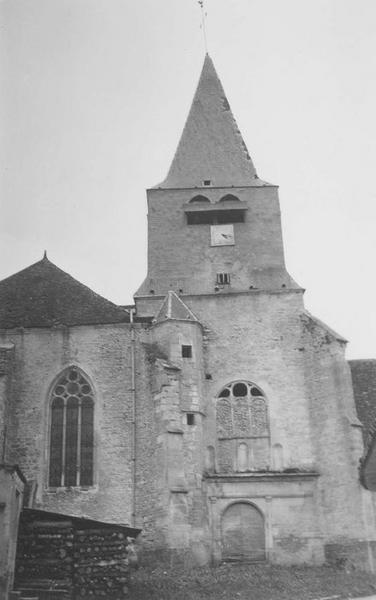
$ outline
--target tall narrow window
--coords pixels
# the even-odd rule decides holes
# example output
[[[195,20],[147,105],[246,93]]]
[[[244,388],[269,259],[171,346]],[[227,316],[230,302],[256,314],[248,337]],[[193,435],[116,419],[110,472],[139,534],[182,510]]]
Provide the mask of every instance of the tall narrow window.
[[[216,405],[217,453],[217,465],[220,472],[266,470],[270,464],[270,438],[267,403],[266,399],[262,391],[254,384],[248,381],[235,381],[225,386],[219,394]]]
[[[49,487],[89,486],[93,484],[94,423],[94,402],[93,391],[88,381],[77,368],[72,367],[59,378],[52,392],[49,469]]]

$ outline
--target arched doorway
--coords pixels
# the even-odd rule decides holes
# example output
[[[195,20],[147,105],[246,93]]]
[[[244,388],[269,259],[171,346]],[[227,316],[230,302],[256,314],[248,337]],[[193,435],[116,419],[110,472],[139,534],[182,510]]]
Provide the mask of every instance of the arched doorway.
[[[260,561],[265,560],[265,529],[264,518],[261,512],[254,505],[244,502],[238,502],[229,506],[225,511],[222,518],[222,532],[223,560],[237,560]]]

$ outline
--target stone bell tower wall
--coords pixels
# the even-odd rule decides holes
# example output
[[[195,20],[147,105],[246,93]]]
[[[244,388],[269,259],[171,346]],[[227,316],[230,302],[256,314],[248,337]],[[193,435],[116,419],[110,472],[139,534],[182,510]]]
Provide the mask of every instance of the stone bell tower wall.
[[[216,274],[222,272],[230,272],[232,290],[246,291],[250,288],[271,288],[291,287],[292,282],[285,269],[277,188],[270,186],[265,187],[188,189],[172,190],[153,189],[148,191],[148,276],[136,295],[165,295],[169,289],[183,294],[213,293],[216,283]],[[198,194],[205,196],[210,202],[203,205],[204,209],[212,210],[223,209],[220,199],[229,193],[239,198],[238,202],[230,203],[229,209],[234,208],[243,210],[244,222],[235,222],[233,226],[235,241],[234,245],[211,246],[211,224],[187,224],[187,212],[190,208],[190,200]]]

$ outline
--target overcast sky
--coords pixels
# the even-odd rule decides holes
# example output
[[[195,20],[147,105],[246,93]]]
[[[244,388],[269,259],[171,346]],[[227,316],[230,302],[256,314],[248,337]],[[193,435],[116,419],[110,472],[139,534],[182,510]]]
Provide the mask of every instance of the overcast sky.
[[[162,181],[170,165],[194,92],[205,55],[197,0],[1,0],[1,116],[2,126],[1,148],[0,279],[41,259],[45,248],[55,264],[112,301],[127,304],[146,274],[146,188]],[[376,0],[206,0],[209,50],[260,177],[279,186],[288,272],[306,289],[306,307],[349,340],[349,358],[376,357],[376,285],[375,281],[376,173]]]

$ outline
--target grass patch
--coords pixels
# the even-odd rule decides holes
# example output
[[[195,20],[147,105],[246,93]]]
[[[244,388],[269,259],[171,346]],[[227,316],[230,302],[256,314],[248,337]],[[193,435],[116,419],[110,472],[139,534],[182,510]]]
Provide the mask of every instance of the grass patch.
[[[286,567],[270,565],[224,564],[217,567],[209,567],[186,570],[180,568],[149,568],[143,567],[132,573],[130,584],[130,597],[135,600],[272,600],[309,600],[332,597],[331,600],[340,600],[353,597],[376,594],[376,575],[357,571],[347,571],[327,566],[317,567]]]

